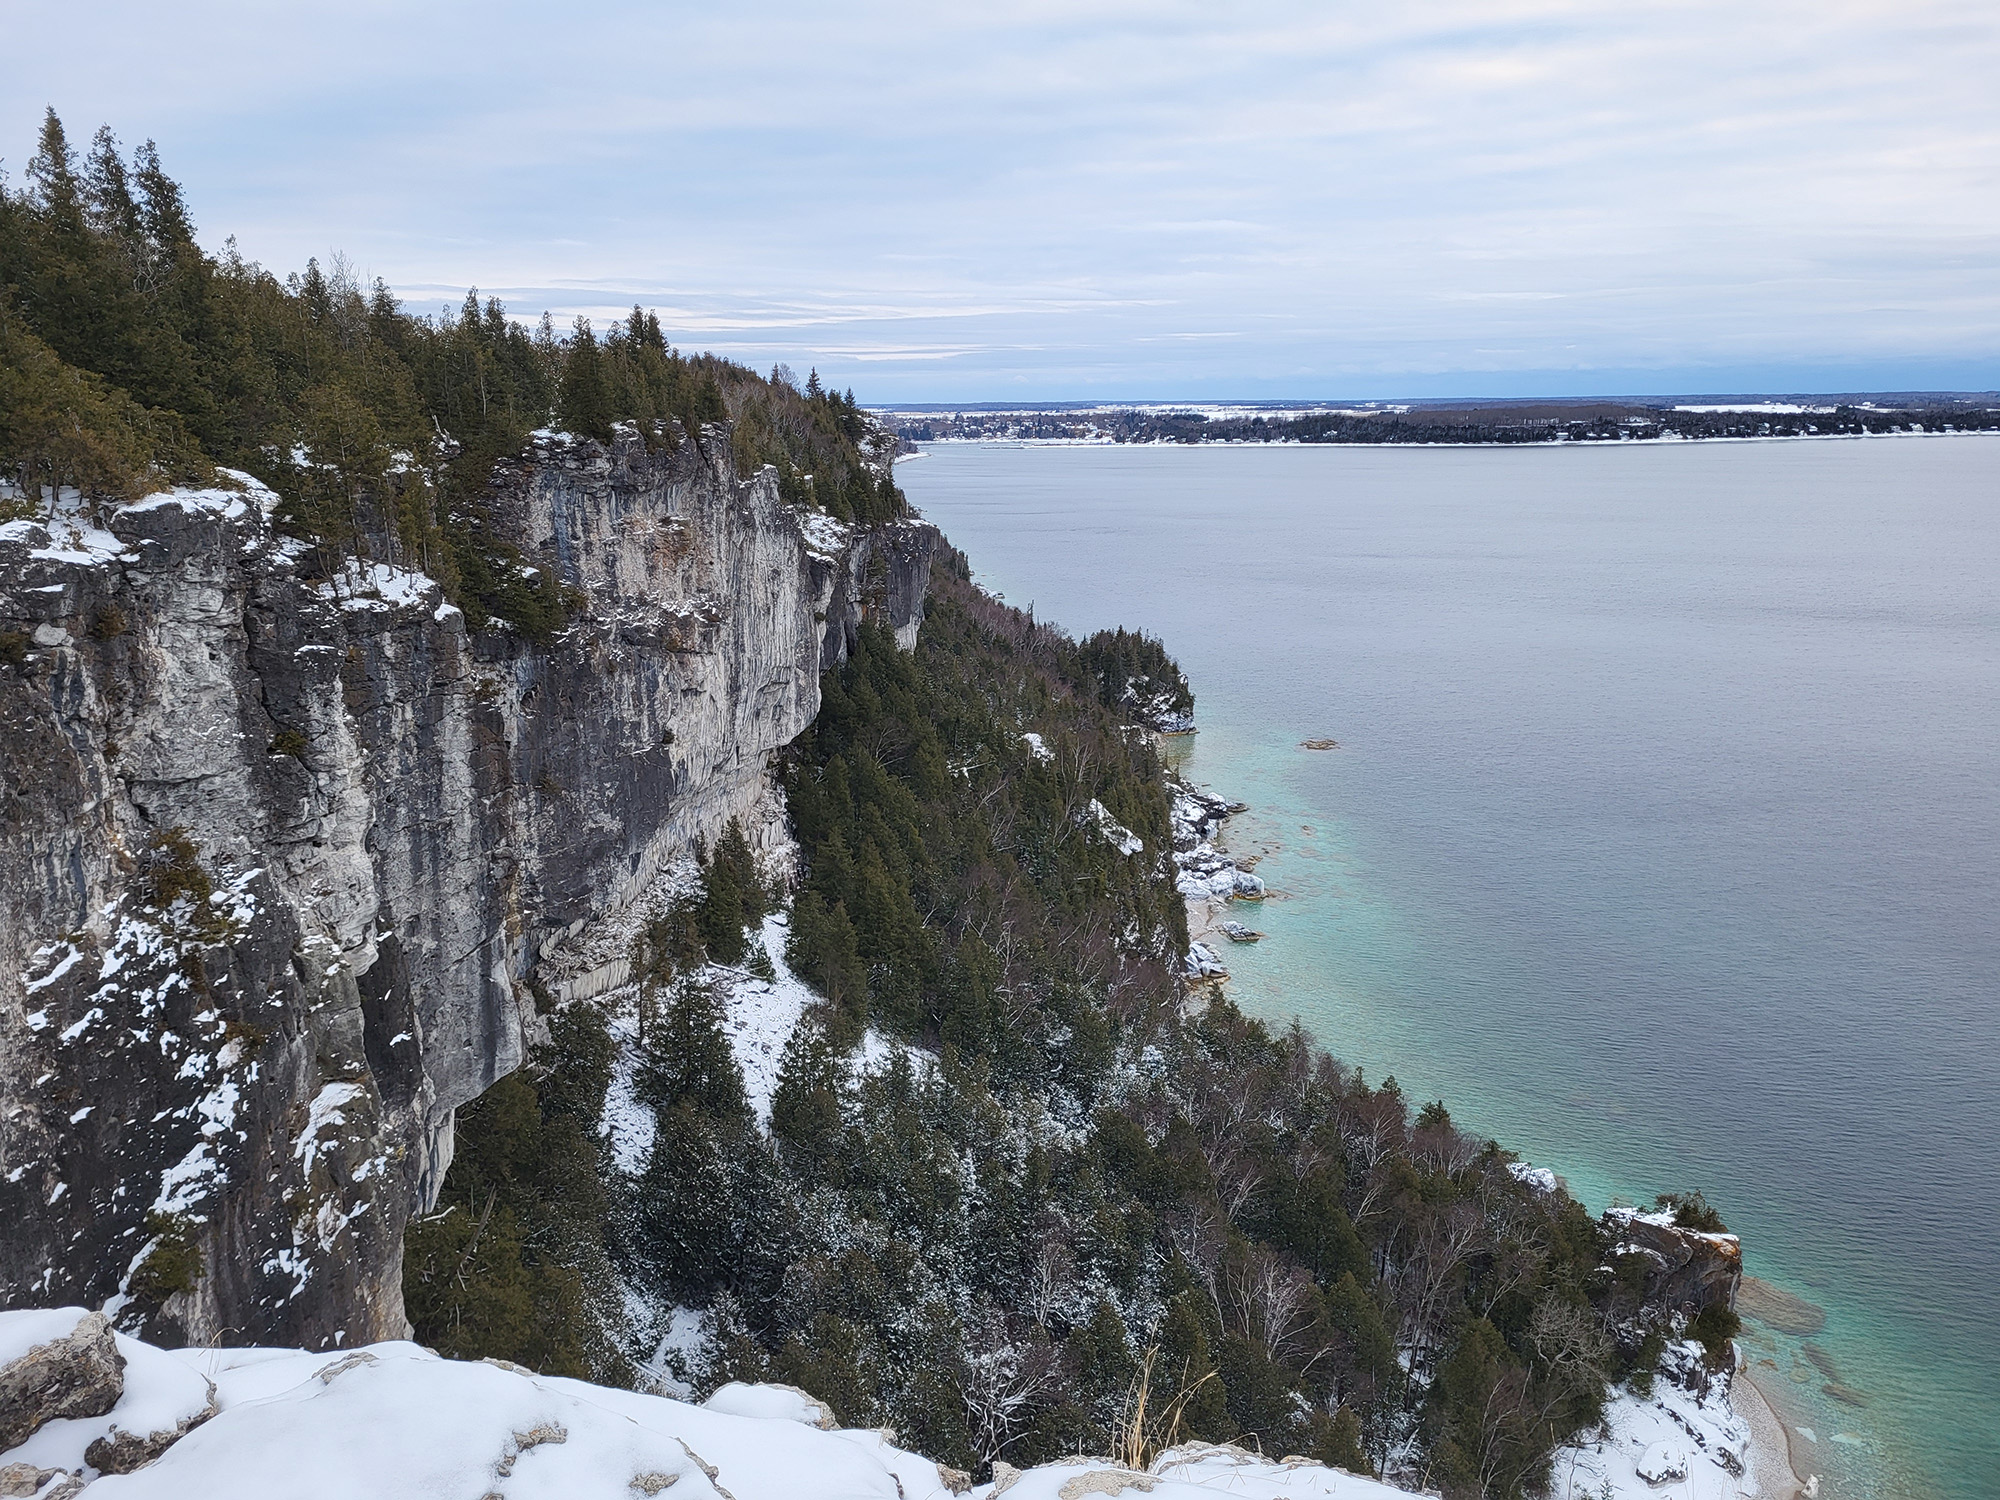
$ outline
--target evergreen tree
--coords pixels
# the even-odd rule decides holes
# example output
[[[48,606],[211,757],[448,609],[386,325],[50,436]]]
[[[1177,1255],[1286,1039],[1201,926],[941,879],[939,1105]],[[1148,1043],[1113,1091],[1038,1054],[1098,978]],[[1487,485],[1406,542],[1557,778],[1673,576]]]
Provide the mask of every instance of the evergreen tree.
[[[654,1138],[637,1188],[636,1249],[664,1297],[701,1305],[732,1278],[740,1261],[752,1143],[749,1110],[739,1069],[721,1025],[721,1014],[711,987],[685,977],[672,986],[667,1003],[647,1039],[644,1060],[635,1078],[635,1094],[654,1114]]]
[[[607,442],[611,434],[611,404],[600,350],[588,319],[579,316],[575,322],[572,338],[564,360],[560,391],[560,414],[563,425],[572,432]]]
[[[722,1014],[712,987],[688,976],[670,985],[667,1000],[646,1041],[644,1059],[634,1078],[635,1092],[640,1101],[657,1111],[685,1104],[703,1116],[740,1125],[749,1114],[741,1073],[722,1027]]]
[[[822,1030],[808,1020],[795,1030],[785,1051],[772,1101],[771,1134],[794,1177],[807,1186],[837,1180],[839,1174],[843,1115],[840,1058]]]

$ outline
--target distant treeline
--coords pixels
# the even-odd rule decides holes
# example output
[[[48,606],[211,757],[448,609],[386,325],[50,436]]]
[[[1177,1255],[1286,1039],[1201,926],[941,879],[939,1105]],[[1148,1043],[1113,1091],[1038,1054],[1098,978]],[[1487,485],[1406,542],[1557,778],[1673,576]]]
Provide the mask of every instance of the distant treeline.
[[[1092,440],[1125,443],[1268,442],[1362,444],[1512,444],[1569,441],[1601,442],[1672,437],[1690,439],[1813,436],[2000,430],[2000,402],[1957,401],[1897,408],[1842,404],[1826,411],[1694,411],[1616,404],[1532,404],[1213,417],[1200,412],[1127,409],[883,414],[883,419],[907,444],[948,440]]]

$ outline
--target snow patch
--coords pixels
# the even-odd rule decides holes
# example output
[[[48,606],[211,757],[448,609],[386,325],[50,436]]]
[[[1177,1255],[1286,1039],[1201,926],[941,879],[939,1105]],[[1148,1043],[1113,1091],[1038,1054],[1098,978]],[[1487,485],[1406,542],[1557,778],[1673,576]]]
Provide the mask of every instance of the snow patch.
[[[418,606],[431,611],[441,622],[446,608],[442,587],[424,573],[377,562],[359,563],[350,560],[340,572],[314,586],[319,595],[349,612],[385,611]]]
[[[1143,852],[1143,841],[1129,829],[1123,826],[1099,800],[1093,798],[1080,821],[1088,821],[1105,841],[1115,847],[1121,855],[1130,856]]]
[[[828,514],[796,510],[795,514],[809,552],[830,559],[839,557],[848,546],[852,529]]]
[[[1535,1167],[1525,1162],[1516,1161],[1507,1164],[1507,1170],[1516,1180],[1536,1191],[1545,1194],[1555,1194],[1559,1185],[1557,1176],[1551,1169]]]
[[[1677,1500],[1738,1500],[1752,1496],[1773,1497],[1781,1492],[1774,1486],[1761,1484],[1757,1466],[1762,1454],[1752,1452],[1750,1428],[1728,1403],[1728,1378],[1708,1376],[1700,1344],[1685,1342],[1668,1348],[1649,1397],[1621,1389],[1607,1405],[1601,1429],[1556,1455],[1549,1492],[1552,1500],[1633,1500],[1669,1492]]]
[[[322,1132],[346,1122],[345,1108],[364,1095],[362,1088],[353,1083],[335,1082],[323,1085],[309,1107],[308,1122],[294,1142],[293,1157],[302,1163],[302,1172],[309,1176],[316,1162],[325,1150],[320,1140]]]

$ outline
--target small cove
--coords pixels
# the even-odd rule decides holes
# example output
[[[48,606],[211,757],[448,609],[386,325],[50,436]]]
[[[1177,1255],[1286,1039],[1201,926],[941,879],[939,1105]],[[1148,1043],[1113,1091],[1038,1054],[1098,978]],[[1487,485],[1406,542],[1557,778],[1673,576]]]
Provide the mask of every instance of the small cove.
[[[1174,746],[1189,775],[1251,805],[1227,837],[1283,895],[1254,912],[1265,941],[1227,952],[1238,1003],[1280,1024],[1299,1014],[1332,1051],[1561,1173],[1590,1206],[1700,1186],[1745,1237],[1752,1272],[1826,1310],[1825,1328],[1808,1335],[1750,1323],[1746,1346],[1829,1496],[1983,1495],[2000,1454],[2000,1228],[1987,1183],[2000,1151],[1994,1059],[2000,852],[2000,439],[1947,439],[1509,449],[937,447],[897,471],[911,498],[967,552],[982,583],[1079,633],[1119,622],[1162,634],[1196,685],[1202,733]]]

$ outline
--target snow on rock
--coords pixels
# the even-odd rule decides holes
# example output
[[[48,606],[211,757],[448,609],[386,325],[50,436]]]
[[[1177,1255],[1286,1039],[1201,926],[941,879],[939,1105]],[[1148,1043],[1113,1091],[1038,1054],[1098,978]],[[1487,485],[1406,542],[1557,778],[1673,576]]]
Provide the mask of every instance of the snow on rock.
[[[29,559],[86,566],[97,566],[113,562],[134,562],[138,557],[119,538],[77,515],[56,514],[45,521],[17,520],[0,525],[0,541],[26,543]]]
[[[1143,842],[1136,834],[1118,822],[1112,813],[1097,799],[1092,799],[1079,821],[1089,823],[1107,843],[1115,847],[1121,855],[1129,856],[1143,852]]]
[[[1557,1176],[1552,1170],[1533,1166],[1529,1163],[1516,1161],[1507,1164],[1507,1170],[1516,1180],[1540,1193],[1553,1194],[1558,1190],[1559,1184]]]
[[[362,564],[350,561],[341,571],[315,586],[320,595],[347,611],[386,611],[419,606],[443,621],[447,607],[442,586],[423,573],[378,562]]]
[[[1231,1444],[1216,1445],[1193,1441],[1168,1450],[1154,1461],[1149,1472],[1172,1483],[1156,1493],[1169,1493],[1183,1484],[1202,1492],[1222,1491],[1239,1494],[1275,1497],[1329,1497],[1333,1500],[1381,1500],[1406,1493],[1374,1480],[1297,1458],[1273,1460]]]
[[[40,1469],[79,1472],[93,1478],[107,1462],[120,1467],[143,1461],[143,1454],[154,1446],[162,1447],[212,1414],[213,1391],[209,1381],[174,1355],[121,1334],[114,1334],[117,1351],[124,1361],[122,1393],[102,1415],[60,1418],[46,1423],[19,1445],[0,1453],[0,1468],[19,1462]],[[32,1344],[66,1336],[86,1314],[83,1308],[0,1313],[0,1365],[23,1339]]]
[[[840,556],[847,546],[852,529],[831,516],[820,512],[794,511],[809,552],[831,558]]]
[[[1186,974],[1191,978],[1227,977],[1227,969],[1214,949],[1204,942],[1191,942],[1185,963]]]
[[[1126,711],[1143,724],[1163,734],[1187,734],[1196,731],[1192,710],[1182,711],[1175,706],[1175,693],[1170,689],[1154,689],[1149,678],[1136,677],[1127,681],[1121,701]]]
[[[90,1488],[94,1500],[269,1500],[397,1500],[401,1497],[506,1495],[509,1500],[605,1500],[673,1491],[674,1498],[733,1496],[735,1500],[899,1500],[935,1500],[945,1492],[934,1465],[914,1454],[890,1454],[879,1434],[822,1431],[781,1410],[799,1397],[781,1388],[742,1387],[743,1405],[769,1405],[775,1414],[744,1415],[495,1365],[446,1360],[411,1343],[381,1343],[340,1356],[276,1351],[184,1351],[186,1373],[214,1379],[220,1412],[137,1473],[100,1479]]]
[[[1191,899],[1224,900],[1239,897],[1253,898],[1266,895],[1266,887],[1260,876],[1238,867],[1230,857],[1207,844],[1194,851],[1176,854],[1177,871],[1176,886],[1182,895]]]
[[[673,1500],[941,1500],[970,1489],[967,1477],[896,1445],[886,1431],[835,1430],[827,1404],[791,1387],[729,1384],[703,1405],[539,1375],[501,1362],[450,1361],[408,1342],[385,1342],[338,1354],[266,1349],[161,1351],[120,1337],[128,1363],[126,1397],[105,1417],[53,1425],[0,1459],[79,1473],[94,1500],[408,1500],[500,1494],[511,1500],[614,1500],[673,1492]],[[1156,1500],[1315,1500],[1389,1500],[1400,1491],[1296,1458],[1276,1462],[1234,1447],[1187,1444],[1163,1454],[1147,1473],[1125,1470],[1105,1459],[1075,1459],[1022,1472],[996,1463],[995,1480],[970,1491],[979,1500],[1078,1500],[1091,1495],[1149,1494]],[[83,1455],[92,1433],[169,1429],[206,1415],[136,1472],[102,1474]],[[39,1314],[0,1314],[0,1337],[19,1339],[5,1321]]]
[[[1691,1465],[1685,1443],[1669,1440],[1660,1440],[1650,1445],[1635,1466],[1638,1477],[1655,1486],[1685,1479]]]
[[[780,1384],[751,1384],[730,1380],[701,1403],[706,1409],[737,1416],[771,1420],[786,1420],[830,1432],[838,1426],[830,1406],[796,1387]]]
[[[1235,807],[1225,799],[1207,790],[1172,781],[1169,788],[1172,796],[1170,814],[1176,849],[1190,849],[1211,838]]]
[[[1170,815],[1174,841],[1177,888],[1189,899],[1227,899],[1234,896],[1260,896],[1266,893],[1262,879],[1240,868],[1227,855],[1215,849],[1211,841],[1225,819],[1240,808],[1213,793],[1179,783],[1173,783]]]
[[[324,1085],[310,1103],[307,1123],[294,1142],[293,1156],[304,1164],[304,1169],[308,1174],[324,1148],[321,1138],[326,1130],[346,1123],[345,1108],[361,1099],[364,1091],[357,1085],[345,1082],[332,1082]]]
[[[1050,763],[1053,759],[1053,753],[1047,745],[1043,736],[1036,732],[1024,732],[1020,737],[1028,745],[1030,754],[1038,763]]]
[[[1557,1454],[1550,1486],[1551,1500],[1633,1500],[1665,1493],[1677,1500],[1789,1500],[1789,1491],[1774,1481],[1760,1484],[1758,1466],[1767,1456],[1752,1450],[1750,1426],[1730,1407],[1727,1378],[1707,1373],[1700,1344],[1686,1342],[1668,1347],[1649,1397],[1621,1389],[1607,1405],[1601,1431],[1589,1440]],[[1784,1458],[1772,1455],[1781,1471]]]
[[[105,512],[87,505],[75,489],[65,489],[57,496],[46,515],[36,519],[15,520],[0,526],[0,540],[26,544],[31,560],[93,567],[113,563],[135,563],[141,558],[130,543],[98,523],[100,517],[116,528],[120,520],[169,507],[215,515],[227,521],[241,521],[256,512],[259,519],[269,516],[277,504],[277,496],[254,477],[240,471],[220,469],[223,483],[212,487],[183,487],[157,492]]]
[[[1299,1457],[1271,1459],[1231,1444],[1219,1445],[1191,1442],[1163,1452],[1145,1472],[1125,1469],[1104,1459],[1078,1458],[1021,1471],[996,1462],[994,1481],[970,1491],[973,1500],[1082,1500],[1095,1496],[1126,1496],[1130,1500],[1211,1500],[1223,1494],[1242,1500],[1405,1500],[1406,1492],[1365,1477],[1330,1468]]]
[[[37,1347],[67,1338],[74,1332],[78,1323],[89,1314],[83,1307],[61,1307],[0,1313],[0,1368],[4,1368]]]
[[[221,469],[217,472],[230,482],[228,487],[176,488],[154,493],[119,508],[115,516],[137,514],[168,507],[213,514],[227,520],[238,520],[250,514],[250,507],[255,506],[267,517],[277,508],[278,496],[259,480],[244,471]]]

